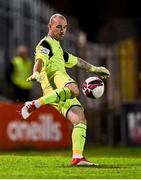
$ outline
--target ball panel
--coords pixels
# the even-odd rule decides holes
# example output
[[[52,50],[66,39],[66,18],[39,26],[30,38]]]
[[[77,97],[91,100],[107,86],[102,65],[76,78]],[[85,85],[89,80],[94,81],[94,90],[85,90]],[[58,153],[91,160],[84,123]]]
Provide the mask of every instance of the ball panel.
[[[98,77],[90,77],[88,78],[84,81],[82,86],[82,90],[85,96],[89,97],[90,98],[95,99],[99,98],[103,95],[104,91],[104,82]]]

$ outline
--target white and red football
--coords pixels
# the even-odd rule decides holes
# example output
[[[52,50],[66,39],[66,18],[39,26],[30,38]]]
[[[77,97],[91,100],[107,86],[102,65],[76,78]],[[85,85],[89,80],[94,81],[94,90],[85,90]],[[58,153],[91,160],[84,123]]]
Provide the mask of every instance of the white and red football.
[[[99,77],[93,76],[94,77],[90,77],[86,79],[83,83],[82,88],[84,95],[88,97],[93,99],[97,99],[101,97],[103,95],[104,91],[104,82]]]

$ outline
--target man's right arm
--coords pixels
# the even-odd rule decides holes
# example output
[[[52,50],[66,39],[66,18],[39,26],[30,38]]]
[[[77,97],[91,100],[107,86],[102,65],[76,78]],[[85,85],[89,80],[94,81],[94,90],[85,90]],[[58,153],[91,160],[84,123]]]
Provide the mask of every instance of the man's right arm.
[[[39,72],[40,73],[43,66],[43,60],[41,59],[37,59],[34,65],[33,70],[33,74],[35,72]]]
[[[29,77],[28,77],[27,81],[32,81],[36,80],[36,81],[40,82],[40,74],[43,64],[43,60],[41,59],[37,59],[35,62],[33,69],[33,74]]]
[[[41,45],[42,42],[44,42],[44,41],[40,41],[40,43],[36,46],[35,57],[35,63],[33,67],[33,73],[27,80],[27,81],[31,81],[35,80],[39,82],[40,82],[40,73],[43,66],[46,61],[47,63],[48,57],[48,53],[49,53],[47,48]]]

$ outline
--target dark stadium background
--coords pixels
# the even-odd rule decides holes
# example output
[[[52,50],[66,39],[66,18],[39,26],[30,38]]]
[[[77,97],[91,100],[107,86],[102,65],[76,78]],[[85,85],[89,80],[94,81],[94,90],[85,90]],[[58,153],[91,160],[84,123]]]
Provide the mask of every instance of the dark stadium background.
[[[87,34],[87,41],[94,43],[100,43],[109,46],[113,45],[118,42],[126,40],[127,38],[131,36],[135,37],[136,41],[135,46],[136,51],[138,60],[138,66],[135,71],[137,70],[136,76],[137,82],[135,79],[134,84],[137,89],[137,94],[136,98],[132,102],[134,105],[130,107],[130,105],[125,99],[125,105],[127,102],[127,107],[122,108],[124,109],[122,113],[121,112],[117,115],[114,115],[114,125],[110,120],[107,122],[103,121],[101,126],[103,132],[104,130],[110,137],[114,135],[113,140],[109,137],[108,144],[114,144],[114,141],[118,141],[122,136],[122,141],[128,143],[128,136],[126,131],[125,133],[125,124],[120,127],[122,123],[120,125],[119,119],[125,118],[126,114],[131,111],[140,112],[140,105],[135,103],[139,100],[140,103],[140,93],[141,87],[140,74],[141,70],[140,65],[141,65],[140,60],[141,55],[140,51],[141,45],[140,41],[141,37],[141,2],[138,0],[93,0],[95,1],[89,0],[85,1],[75,0],[63,0],[59,1],[55,0],[46,0],[45,2],[49,3],[53,6],[60,12],[66,15],[74,17],[78,20],[79,27]],[[130,31],[127,26],[124,27],[124,19],[131,22],[133,30]],[[121,25],[119,21],[119,28],[117,24],[114,26],[115,19],[120,19]],[[110,126],[115,127],[114,131]],[[102,63],[105,63],[104,57]],[[138,84],[138,86],[135,85],[136,81]],[[131,50],[126,54],[130,54]],[[129,74],[131,73],[129,70]],[[120,100],[124,102],[124,100]],[[105,128],[107,128],[106,132]],[[123,20],[123,25],[122,23]],[[123,85],[118,85],[121,86]]]
[[[80,0],[17,0],[0,0],[0,35],[1,33],[0,44],[0,99],[1,102],[16,103],[12,101],[13,90],[7,79],[7,68],[11,58],[15,53],[17,46],[25,43],[29,48],[30,57],[34,60],[34,53],[37,43],[47,32],[47,24],[50,16],[57,12],[65,15],[69,21],[69,27],[67,35],[63,42],[64,48],[69,51],[83,58],[87,61],[98,66],[105,66],[110,70],[111,74],[110,78],[105,81],[105,92],[100,101],[94,101],[87,98],[83,95],[82,91],[80,91],[80,99],[85,106],[89,122],[88,125],[88,143],[96,144],[113,145],[128,144],[133,142],[131,141],[128,142],[133,130],[134,139],[136,143],[141,145],[141,76],[141,4],[139,0]],[[70,73],[73,78],[79,83],[81,90],[81,86],[85,78],[91,75],[91,74],[85,72],[74,68]],[[36,82],[31,92],[31,100],[38,97],[43,93]],[[131,134],[128,128],[128,121],[131,122]],[[1,112],[1,119],[4,118],[5,113]],[[85,38],[87,34],[87,40]],[[0,122],[6,122],[4,120]],[[79,39],[84,40],[83,42]]]
[[[49,3],[59,10],[61,12],[75,17],[78,19],[80,27],[85,31],[87,32],[87,36],[89,41],[96,42],[98,41],[98,34],[101,27],[102,27],[112,18],[120,17],[121,18],[130,18],[135,19],[141,17],[141,2],[138,0],[93,0],[95,1],[89,0],[85,1],[75,0],[59,0],[61,1],[53,0],[45,0],[45,2]],[[140,24],[138,21],[134,23],[138,28],[139,30],[140,35],[141,33],[141,29]]]

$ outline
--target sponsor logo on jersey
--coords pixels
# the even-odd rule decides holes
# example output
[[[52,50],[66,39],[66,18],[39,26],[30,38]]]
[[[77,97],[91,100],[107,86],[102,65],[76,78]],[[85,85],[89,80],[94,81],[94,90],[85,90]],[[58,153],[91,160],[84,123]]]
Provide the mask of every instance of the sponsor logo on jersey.
[[[44,54],[49,54],[50,50],[46,48],[41,48],[40,52]]]

